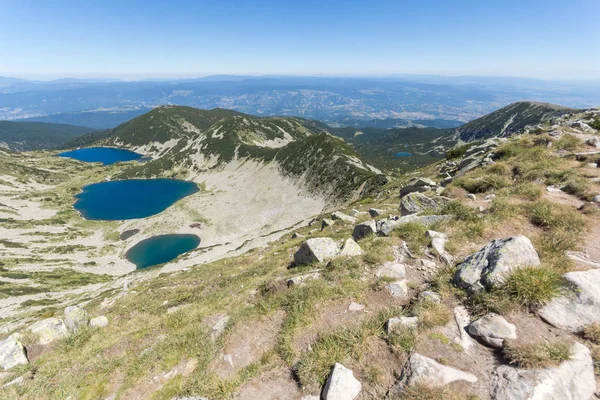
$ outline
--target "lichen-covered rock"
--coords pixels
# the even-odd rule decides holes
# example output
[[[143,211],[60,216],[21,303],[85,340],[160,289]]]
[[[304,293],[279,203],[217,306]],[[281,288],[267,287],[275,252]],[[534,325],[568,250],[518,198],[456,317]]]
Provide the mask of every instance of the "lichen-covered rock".
[[[341,250],[339,254],[340,257],[350,257],[359,256],[363,254],[364,253],[360,246],[351,238],[348,238],[344,243]]]
[[[32,333],[38,336],[38,340],[39,344],[45,345],[50,343],[58,339],[65,337],[69,334],[68,330],[66,326],[62,320],[57,318],[49,318],[42,320],[35,323],[30,326],[29,329]]]
[[[74,332],[83,327],[88,325],[89,319],[88,312],[87,314],[86,310],[76,305],[74,306],[69,306],[65,308],[64,313],[65,318],[64,321],[69,331]]]
[[[90,326],[100,328],[108,326],[108,324],[109,322],[107,317],[103,315],[91,319],[90,322]]]
[[[28,363],[26,352],[24,347],[16,335],[12,335],[5,339],[0,342],[0,367],[5,370],[10,369],[15,366]]]
[[[322,238],[315,238],[309,239],[302,244],[299,250],[295,253],[294,258],[295,264],[299,265],[308,263],[328,261],[334,258],[338,254],[340,250],[337,243],[331,238],[326,237]]]
[[[590,400],[593,396],[596,389],[593,361],[588,347],[576,342],[573,346],[571,359],[562,363],[558,366],[544,369],[520,369],[505,365],[497,368],[492,374],[490,394],[493,400]]]
[[[400,211],[403,216],[414,214],[426,211],[440,212],[451,200],[445,197],[439,196],[430,197],[424,194],[418,192],[414,192],[402,197],[400,205]]]
[[[581,332],[585,326],[595,323],[600,323],[600,269],[592,269],[585,271],[576,271],[568,273],[562,276],[576,289],[570,295],[556,298],[539,310],[540,317],[553,326],[573,332]]]
[[[337,211],[332,213],[331,218],[333,220],[341,220],[341,221],[354,224],[358,220],[354,217],[349,215],[347,215],[339,211]]]
[[[336,363],[333,368],[331,373],[323,390],[323,400],[355,400],[360,393],[362,386],[360,382],[354,376],[352,371],[341,364]]]
[[[540,261],[538,255],[530,240],[524,236],[520,235],[503,239],[494,240],[477,252],[469,257],[462,263],[458,267],[454,277],[454,283],[459,287],[472,291],[478,291],[488,287],[497,287],[504,283],[506,275],[512,271],[519,268],[540,266]]]
[[[372,220],[356,225],[353,231],[352,237],[356,240],[358,240],[363,238],[377,233],[377,226],[375,221]]]
[[[489,313],[477,320],[472,322],[467,329],[470,334],[479,338],[492,347],[502,348],[506,339],[516,339],[517,337],[515,325],[510,323],[503,317],[494,313]]]

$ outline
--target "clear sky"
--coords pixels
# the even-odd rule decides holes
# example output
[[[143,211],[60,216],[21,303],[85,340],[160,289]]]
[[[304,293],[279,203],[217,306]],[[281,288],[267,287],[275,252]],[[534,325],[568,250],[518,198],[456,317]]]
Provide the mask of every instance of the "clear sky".
[[[232,0],[160,1],[142,0],[0,0],[0,76],[46,79],[65,77],[116,77],[130,79],[157,77],[193,77],[214,74],[381,75],[400,73],[456,75],[491,75],[578,79],[600,79],[600,0],[393,0],[387,1],[365,0],[304,0],[300,1]]]

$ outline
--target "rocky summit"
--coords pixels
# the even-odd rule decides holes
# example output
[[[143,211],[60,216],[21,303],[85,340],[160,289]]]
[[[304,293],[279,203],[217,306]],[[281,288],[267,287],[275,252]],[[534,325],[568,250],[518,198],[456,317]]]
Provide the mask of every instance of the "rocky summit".
[[[117,148],[137,153],[136,157],[103,163],[56,156],[59,150],[0,151],[0,369],[0,399],[297,399],[355,400],[376,399],[528,399],[589,400],[599,395],[600,357],[600,250],[597,239],[600,229],[600,151],[600,109],[579,110],[524,101],[440,134],[443,140],[424,136],[419,148],[442,155],[419,167],[379,170],[364,160],[365,149],[324,123],[297,117],[259,117],[227,109],[203,110],[179,106],[161,106],[109,130],[80,136],[62,147]],[[78,212],[92,184],[159,179],[192,185],[186,193],[145,217],[116,219],[86,218],[85,212]],[[169,197],[159,191],[136,196],[135,204],[117,204],[134,211],[145,206],[146,197]],[[136,266],[133,255],[159,260]],[[189,246],[171,254],[181,239],[190,239]]]

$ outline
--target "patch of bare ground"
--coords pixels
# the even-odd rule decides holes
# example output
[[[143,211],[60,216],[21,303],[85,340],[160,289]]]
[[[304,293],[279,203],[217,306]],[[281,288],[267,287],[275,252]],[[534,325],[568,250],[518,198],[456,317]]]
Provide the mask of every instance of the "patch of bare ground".
[[[170,380],[177,376],[181,376],[185,378],[191,375],[194,371],[198,363],[198,359],[187,359],[181,361],[169,371],[166,373],[157,374],[149,379],[143,381],[125,393],[120,399],[125,400],[138,400],[150,398],[153,393],[159,390]]]
[[[388,308],[405,304],[406,300],[393,297],[386,289],[366,292],[361,299],[355,301],[365,306],[364,310],[360,311],[348,311],[350,301],[346,300],[339,302],[326,302],[319,305],[314,321],[296,334],[293,341],[292,346],[296,355],[299,356],[301,352],[309,349],[310,344],[319,338],[318,337],[331,332],[341,327],[348,327],[357,326],[363,322],[367,318],[377,312]]]
[[[224,346],[220,354],[210,367],[210,370],[223,378],[231,377],[235,372],[259,360],[266,353],[274,348],[279,334],[281,330],[285,314],[282,310],[256,321],[248,322],[243,321],[236,324],[228,336],[224,339]]]
[[[369,339],[368,344],[368,351],[362,357],[360,361],[350,365],[356,376],[363,384],[363,389],[357,400],[372,400],[385,398],[385,395],[389,389],[395,382],[408,358],[406,354],[395,353],[391,351],[387,343],[380,338],[374,337]]]
[[[551,192],[545,191],[543,198],[562,205],[571,206],[575,208],[578,208],[585,203],[575,196],[561,191],[553,191]]]
[[[284,368],[280,368],[266,372],[256,377],[245,384],[241,387],[234,397],[235,400],[298,400],[307,393],[302,393],[289,370]]]

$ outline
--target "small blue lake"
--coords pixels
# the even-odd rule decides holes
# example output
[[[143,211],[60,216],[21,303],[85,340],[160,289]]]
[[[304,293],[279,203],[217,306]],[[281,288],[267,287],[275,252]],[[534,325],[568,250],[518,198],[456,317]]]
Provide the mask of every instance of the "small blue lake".
[[[104,165],[110,165],[119,162],[137,160],[141,159],[143,155],[129,150],[116,148],[104,147],[93,147],[89,148],[85,148],[59,153],[57,156],[71,158],[85,162],[100,162]]]
[[[100,182],[83,187],[82,192],[74,196],[77,199],[73,207],[78,210],[85,219],[92,220],[124,220],[148,217],[160,213],[177,201],[198,191],[197,185],[192,182],[167,178],[163,179],[137,179]]]
[[[399,152],[398,153],[397,152],[395,156],[396,158],[403,157],[411,157],[412,155],[411,153],[403,152]]]
[[[200,237],[190,234],[168,234],[153,237],[143,240],[136,244],[126,252],[126,258],[137,266],[138,269],[166,263],[176,258],[180,255],[195,249],[200,243]]]

